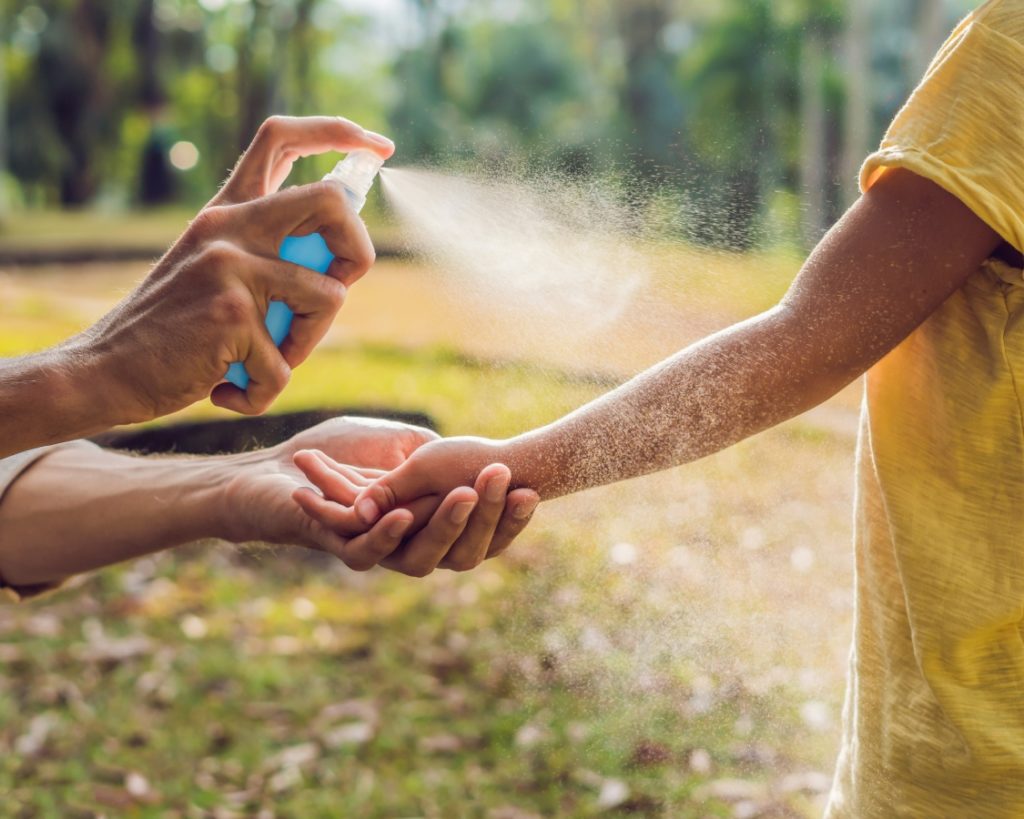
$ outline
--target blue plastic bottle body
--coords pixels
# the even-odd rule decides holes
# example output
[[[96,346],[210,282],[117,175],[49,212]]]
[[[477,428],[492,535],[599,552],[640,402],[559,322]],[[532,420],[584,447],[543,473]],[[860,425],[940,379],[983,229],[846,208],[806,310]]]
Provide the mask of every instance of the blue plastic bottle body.
[[[285,238],[279,249],[279,258],[312,270],[325,275],[334,257],[320,233],[313,233],[303,236],[290,236]],[[294,314],[286,304],[280,301],[271,301],[265,319],[265,325],[275,345],[279,346],[288,335]],[[242,362],[233,362],[225,375],[226,380],[243,390],[247,388],[250,378]],[[354,207],[361,204],[355,195],[346,189],[350,201]]]

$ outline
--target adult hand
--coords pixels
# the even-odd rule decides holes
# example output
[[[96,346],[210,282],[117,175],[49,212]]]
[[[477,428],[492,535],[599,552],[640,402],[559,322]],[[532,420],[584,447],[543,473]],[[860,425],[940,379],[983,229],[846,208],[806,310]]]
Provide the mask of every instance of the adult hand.
[[[374,261],[373,247],[362,221],[348,204],[340,184],[323,182],[277,191],[297,158],[317,153],[368,148],[387,158],[394,151],[391,142],[344,119],[324,117],[297,118],[275,117],[266,121],[222,188],[136,290],[72,345],[79,362],[88,362],[92,392],[106,402],[111,423],[139,422],[164,415],[210,395],[215,404],[246,414],[263,413],[286,385],[292,369],[304,360],[327,331],[345,298],[346,288],[361,277]],[[326,276],[278,259],[278,249],[285,236],[320,232],[336,258]],[[290,335],[278,350],[263,326],[269,301],[283,300],[295,313]],[[222,381],[229,364],[243,361],[252,379],[246,392]]]
[[[322,491],[322,498],[309,491],[295,496],[311,518],[326,528],[338,530],[346,526],[375,524],[405,507],[421,517],[425,503],[432,509],[440,498],[445,498],[442,508],[454,498],[469,500],[471,490],[481,499],[479,509],[468,522],[450,519],[447,529],[431,532],[429,526],[381,561],[381,565],[413,576],[423,576],[440,567],[463,571],[473,568],[485,559],[501,554],[527,525],[540,499],[535,491],[522,487],[507,493],[511,478],[510,470],[500,462],[498,446],[482,439],[445,439],[426,444],[390,473],[352,469],[316,453],[300,453],[295,460],[308,479]]]
[[[320,424],[271,449],[235,457],[234,475],[224,488],[225,537],[238,543],[250,540],[298,544],[332,553],[354,570],[366,570],[378,564],[403,573],[417,576],[428,573],[457,546],[483,555],[491,545],[503,549],[525,526],[534,505],[520,493],[511,493],[506,500],[507,471],[498,497],[483,490],[483,482],[478,480],[479,494],[467,486],[457,487],[440,498],[426,498],[380,517],[372,526],[365,524],[350,507],[357,491],[405,461],[416,449],[438,437],[427,429],[368,419],[338,418]],[[327,500],[312,490],[307,474],[318,475],[328,486]],[[334,475],[343,476],[341,489]],[[522,517],[524,500],[529,508]],[[431,564],[429,555],[439,553]]]

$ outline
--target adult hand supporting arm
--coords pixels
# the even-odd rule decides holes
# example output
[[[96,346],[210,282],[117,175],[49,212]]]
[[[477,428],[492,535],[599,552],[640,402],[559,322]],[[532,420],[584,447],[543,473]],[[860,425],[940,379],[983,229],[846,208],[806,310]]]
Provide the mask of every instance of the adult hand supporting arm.
[[[462,536],[466,520],[453,527],[451,516],[457,504],[477,505],[477,493],[463,486],[442,497],[389,513],[368,531],[353,513],[335,519],[331,530],[308,518],[292,497],[307,482],[292,460],[299,453],[316,447],[350,463],[384,469],[396,467],[421,445],[437,438],[431,431],[390,422],[342,418],[324,422],[277,446],[256,452],[216,457],[136,457],[90,447],[57,448],[37,461],[11,485],[0,504],[0,577],[14,588],[51,584],[69,576],[184,543],[215,537],[235,542],[258,541],[301,545],[331,553],[353,568],[366,570],[393,553],[413,527],[421,528],[412,543],[439,543],[445,552]],[[503,493],[494,506],[494,525],[481,534],[484,551],[492,534],[510,542],[528,522],[515,516]]]
[[[285,385],[292,368],[302,362],[327,330],[344,299],[345,288],[362,276],[374,261],[373,248],[363,224],[347,204],[339,185],[320,183],[276,193],[297,158],[316,153],[367,148],[387,157],[394,151],[390,141],[339,117],[292,118],[277,117],[267,120],[217,196],[202,211],[142,283],[94,327],[46,352],[0,361],[0,456],[97,433],[117,424],[148,420],[188,405],[212,393],[214,402],[247,415],[264,411]],[[337,257],[325,277],[276,258],[284,236],[319,231]],[[284,300],[297,313],[291,334],[279,350],[273,346],[262,323],[270,299]],[[246,393],[221,381],[231,361],[245,361],[254,381]]]
[[[613,391],[552,424],[510,440],[451,439],[430,444],[363,494],[381,509],[470,480],[483,464],[502,461],[512,468],[514,486],[529,486],[548,498],[636,476],[701,458],[801,413],[830,397],[898,344],[957,290],[1002,241],[998,235],[960,201],[933,183],[904,170],[894,170],[884,174],[819,244],[778,306],[689,347]]]

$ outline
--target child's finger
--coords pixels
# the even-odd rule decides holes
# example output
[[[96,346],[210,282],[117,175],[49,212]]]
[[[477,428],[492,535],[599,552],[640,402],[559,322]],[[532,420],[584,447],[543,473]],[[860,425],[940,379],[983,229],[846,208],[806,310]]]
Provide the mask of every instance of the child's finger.
[[[368,486],[370,484],[375,480],[387,474],[389,470],[383,469],[378,469],[359,466],[361,467],[352,467],[365,481]]]
[[[360,493],[355,502],[357,513],[367,525],[374,523],[382,514],[406,501],[422,496],[436,493],[429,484],[429,478],[420,476],[410,463],[407,462],[378,479]]]
[[[350,506],[345,506],[325,499],[309,488],[302,487],[295,490],[292,494],[292,498],[308,516],[331,531],[344,537],[352,537],[366,532],[366,526],[358,517]]]
[[[363,485],[353,482],[345,471],[330,467],[319,452],[314,450],[303,450],[293,455],[293,462],[303,473],[323,494],[324,498],[351,508]],[[364,525],[361,530],[366,530]]]
[[[523,531],[530,522],[535,511],[540,501],[539,495],[531,489],[517,489],[509,493],[506,500],[504,511],[498,524],[486,556],[488,559],[499,555],[507,549],[518,535]]]
[[[369,470],[362,468],[339,462],[326,453],[320,450],[316,450],[319,457],[332,469],[343,474],[349,481],[358,486],[363,487],[368,486],[377,478],[388,473],[384,470]],[[371,475],[366,473],[371,472],[375,473]]]

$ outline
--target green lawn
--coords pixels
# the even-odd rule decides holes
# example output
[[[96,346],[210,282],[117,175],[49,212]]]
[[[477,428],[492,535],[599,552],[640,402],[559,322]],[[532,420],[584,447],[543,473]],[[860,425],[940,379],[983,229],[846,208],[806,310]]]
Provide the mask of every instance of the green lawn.
[[[547,504],[511,555],[465,575],[439,573],[420,582],[382,572],[358,575],[323,557],[295,550],[201,544],[96,575],[50,599],[0,609],[0,816],[277,817],[471,817],[517,819],[534,816],[785,817],[818,815],[837,744],[844,658],[851,614],[849,535],[852,441],[795,422],[695,465]],[[556,417],[603,389],[542,368],[485,365],[441,345],[406,349],[355,341],[328,346],[298,371],[277,409],[373,404],[429,412],[446,432],[506,435]],[[73,330],[81,316],[40,294],[34,302],[20,284],[0,306],[0,355],[42,346]]]

